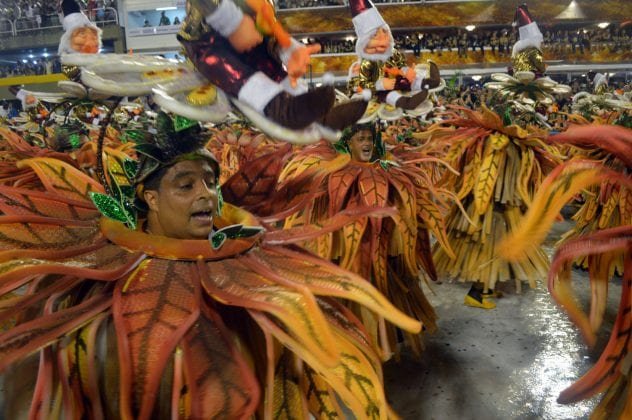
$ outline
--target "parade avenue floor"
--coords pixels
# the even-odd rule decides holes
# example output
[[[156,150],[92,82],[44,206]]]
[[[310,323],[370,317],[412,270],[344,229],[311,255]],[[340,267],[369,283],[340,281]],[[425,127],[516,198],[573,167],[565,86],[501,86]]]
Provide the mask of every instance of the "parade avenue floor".
[[[390,361],[385,366],[385,379],[388,398],[393,408],[404,419],[466,420],[549,419],[587,419],[599,397],[572,405],[561,405],[556,402],[558,394],[582,375],[595,363],[606,343],[618,308],[621,290],[621,278],[616,278],[610,283],[607,313],[597,346],[591,350],[583,342],[576,329],[551,298],[543,280],[535,290],[523,285],[523,294],[517,295],[512,282],[504,283],[500,289],[505,291],[504,296],[496,300],[497,308],[491,311],[463,306],[463,299],[470,285],[446,281],[424,288],[439,317],[438,323],[439,329],[435,334],[426,336],[426,349],[420,360],[415,360],[410,353],[405,353],[400,362]],[[573,274],[573,286],[583,302],[587,302],[590,292],[587,273],[576,269]],[[551,255],[554,242],[569,225],[560,222],[547,242],[547,253]]]

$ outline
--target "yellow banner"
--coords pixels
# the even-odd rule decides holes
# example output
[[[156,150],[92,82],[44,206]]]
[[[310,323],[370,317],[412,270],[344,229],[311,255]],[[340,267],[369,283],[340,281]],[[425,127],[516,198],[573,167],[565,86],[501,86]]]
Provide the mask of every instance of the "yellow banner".
[[[24,85],[37,84],[55,83],[62,80],[67,80],[66,76],[60,73],[55,74],[39,75],[18,76],[5,78],[0,79],[0,86]]]

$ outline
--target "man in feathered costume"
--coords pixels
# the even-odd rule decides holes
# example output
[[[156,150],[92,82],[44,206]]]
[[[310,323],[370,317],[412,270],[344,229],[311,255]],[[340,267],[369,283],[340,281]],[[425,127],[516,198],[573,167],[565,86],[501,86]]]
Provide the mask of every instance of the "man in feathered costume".
[[[15,419],[28,411],[31,418],[250,418],[255,415],[268,419],[285,415],[294,418],[316,415],[342,416],[336,396],[359,418],[388,418],[391,414],[383,392],[379,359],[359,321],[334,298],[353,300],[410,332],[419,332],[421,325],[397,311],[376,290],[359,277],[290,245],[292,232],[267,232],[252,215],[218,199],[219,164],[203,146],[207,139],[195,122],[159,114],[155,134],[147,133],[144,141],[137,145],[139,164],[125,157],[108,166],[108,177],[101,169],[100,184],[67,164],[53,158],[32,158],[18,164],[33,171],[40,180],[41,191],[0,185],[0,250],[0,372],[5,372],[4,416]]]
[[[430,232],[452,253],[447,244],[445,227],[439,206],[435,200],[441,199],[441,193],[433,189],[432,181],[425,171],[434,166],[435,160],[402,144],[389,151],[385,150],[376,123],[353,125],[344,131],[341,142],[335,145],[323,142],[306,147],[299,151],[283,166],[276,189],[268,190],[269,169],[283,161],[283,150],[255,160],[226,183],[223,193],[228,200],[238,200],[250,191],[259,195],[259,199],[249,203],[249,208],[271,221],[285,220],[285,228],[300,229],[312,226],[321,227],[321,235],[302,241],[303,245],[318,255],[362,276],[382,292],[399,310],[422,322],[427,332],[432,332],[436,327],[436,316],[421,287],[420,281],[437,278],[430,252]],[[400,333],[382,319],[352,304],[351,308],[360,316],[372,339],[382,350],[385,359],[399,353]],[[337,229],[323,229],[327,222],[366,209],[380,209],[384,214],[364,215],[340,225]],[[424,346],[420,337],[403,332],[405,343],[419,356]]]

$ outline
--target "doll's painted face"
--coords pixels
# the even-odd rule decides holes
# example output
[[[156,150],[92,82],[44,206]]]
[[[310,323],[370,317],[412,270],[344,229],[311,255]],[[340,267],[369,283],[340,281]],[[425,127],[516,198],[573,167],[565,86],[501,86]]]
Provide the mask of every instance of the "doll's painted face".
[[[373,154],[374,147],[372,131],[368,130],[360,130],[352,136],[348,143],[349,148],[352,160],[359,162],[370,162]]]
[[[87,27],[82,27],[74,30],[70,38],[70,46],[74,51],[85,54],[94,54],[98,53],[99,47],[98,35],[97,31],[93,28]]]
[[[217,177],[210,163],[203,159],[181,161],[168,168],[161,180],[157,190],[145,190],[144,198],[149,208],[147,217],[148,225],[148,231],[154,234],[179,239],[207,239],[213,227],[213,219],[218,207]]]
[[[375,35],[370,39],[365,48],[364,52],[368,54],[383,54],[387,52],[390,47],[391,42],[391,38],[390,31],[383,27],[379,27],[376,31]]]

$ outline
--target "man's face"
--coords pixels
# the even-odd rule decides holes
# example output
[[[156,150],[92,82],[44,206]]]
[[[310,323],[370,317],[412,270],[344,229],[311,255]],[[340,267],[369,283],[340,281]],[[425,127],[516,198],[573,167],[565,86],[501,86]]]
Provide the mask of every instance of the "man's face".
[[[368,54],[384,54],[389,49],[391,40],[390,32],[384,28],[380,27],[377,30],[374,36],[370,40],[365,47],[364,52]]]
[[[214,216],[218,206],[218,200],[216,175],[208,161],[201,159],[178,162],[170,167],[161,180],[158,191],[144,191],[144,197],[149,207],[148,220],[148,229],[151,233],[179,239],[206,239],[212,230]]]
[[[94,54],[98,53],[99,46],[98,37],[97,31],[93,28],[86,27],[82,27],[74,30],[70,38],[70,46],[74,51],[85,54]]]
[[[360,130],[352,136],[348,143],[349,148],[352,159],[359,162],[369,162],[372,156],[374,147],[372,134],[370,130]]]

